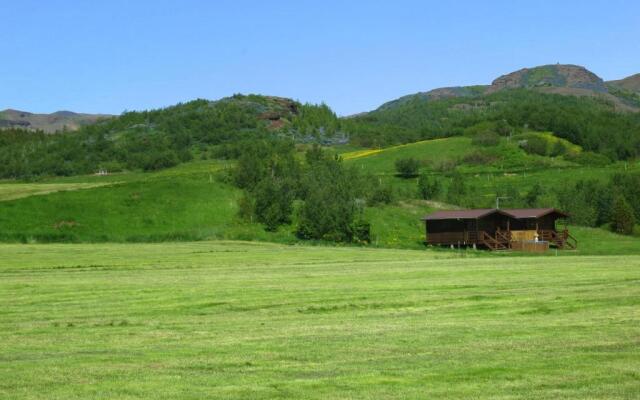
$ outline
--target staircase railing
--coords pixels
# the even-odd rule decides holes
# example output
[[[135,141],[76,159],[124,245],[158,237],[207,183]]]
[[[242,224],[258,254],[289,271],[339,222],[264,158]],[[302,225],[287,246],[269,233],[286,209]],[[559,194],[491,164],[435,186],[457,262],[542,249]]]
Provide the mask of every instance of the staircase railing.
[[[496,239],[500,242],[506,247],[510,247],[511,240],[512,236],[510,231],[502,231],[498,230],[497,232],[496,230]]]
[[[556,245],[559,249],[563,249],[566,247],[573,249],[577,249],[577,239],[570,234],[566,228],[565,230],[558,232],[554,230],[538,230],[538,238],[544,241],[548,241]]]
[[[565,244],[572,249],[576,249],[578,244],[578,242],[576,238],[571,235],[567,229],[562,230],[562,234]]]
[[[494,250],[500,250],[508,248],[508,244],[502,242],[485,231],[480,231],[480,239],[481,243],[488,247],[489,249]]]

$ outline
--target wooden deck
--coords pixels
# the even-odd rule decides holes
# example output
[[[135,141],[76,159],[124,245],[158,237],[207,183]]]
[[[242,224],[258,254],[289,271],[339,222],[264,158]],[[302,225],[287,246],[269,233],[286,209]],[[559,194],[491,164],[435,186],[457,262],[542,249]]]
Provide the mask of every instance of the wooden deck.
[[[484,247],[490,250],[506,250],[510,249],[519,250],[524,250],[532,246],[525,246],[519,244],[514,246],[514,243],[518,243],[526,241],[515,238],[510,230],[497,230],[493,235],[486,231],[479,231],[450,232],[434,233],[428,233],[427,238],[427,243],[434,245],[443,245],[466,246],[475,245]],[[551,230],[537,230],[537,241],[546,242],[559,249],[576,249],[578,242],[566,229],[561,231]],[[538,248],[540,246],[533,246]]]

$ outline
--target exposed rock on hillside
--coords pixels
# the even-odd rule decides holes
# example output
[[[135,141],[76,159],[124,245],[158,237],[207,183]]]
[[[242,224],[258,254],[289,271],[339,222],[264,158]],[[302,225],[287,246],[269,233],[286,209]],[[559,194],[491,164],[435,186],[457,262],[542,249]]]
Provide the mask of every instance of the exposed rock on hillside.
[[[525,88],[558,87],[584,89],[590,90],[595,92],[606,93],[607,89],[602,79],[582,66],[570,65],[559,65],[548,65],[531,68],[525,68],[499,77],[493,81],[490,90],[492,91],[513,88]]]

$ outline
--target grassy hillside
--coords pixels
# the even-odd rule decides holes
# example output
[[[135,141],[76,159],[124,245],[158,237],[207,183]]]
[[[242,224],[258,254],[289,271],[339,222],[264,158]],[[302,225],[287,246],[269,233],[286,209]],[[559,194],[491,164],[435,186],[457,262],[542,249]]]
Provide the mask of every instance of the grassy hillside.
[[[96,183],[84,182],[82,183],[12,183],[0,184],[0,201],[12,200],[35,195],[44,195],[64,191],[70,191],[90,188],[104,185],[109,183]]]
[[[519,88],[455,97],[434,98],[418,94],[407,96],[382,106],[378,109],[343,121],[343,128],[351,134],[352,141],[367,147],[388,146],[392,144],[407,143],[442,137],[460,136],[482,125],[492,125],[493,130],[505,136],[529,129],[552,132],[557,136],[581,146],[588,151],[602,153],[615,160],[638,157],[640,145],[640,112],[616,112],[616,105],[601,97],[581,97],[542,92],[526,88]]]
[[[238,201],[241,196],[240,190],[222,180],[224,170],[234,165],[227,161],[199,161],[156,172],[118,173],[105,176],[94,175],[54,178],[35,183],[0,183],[0,240],[14,242],[114,242],[225,239],[268,241],[286,243],[299,243],[294,234],[296,219],[274,232],[267,232],[262,224],[240,219],[238,215]],[[394,161],[398,159],[411,156],[423,161],[422,172],[440,180],[444,186],[442,196],[446,201],[446,189],[452,179],[451,175],[439,171],[439,163],[461,159],[478,149],[467,137],[455,137],[382,149],[349,151],[343,154],[346,164],[374,174],[394,188],[394,202],[365,207],[365,219],[371,223],[371,246],[423,249],[424,227],[420,218],[437,208],[451,208],[455,205],[418,199],[416,180],[395,177]],[[493,206],[497,190],[515,185],[523,194],[538,182],[552,190],[583,178],[604,179],[624,167],[616,164],[603,167],[586,167],[558,159],[527,154],[515,144],[504,142],[490,150],[505,156],[494,164],[474,165],[462,161],[454,166],[474,186],[474,197],[488,206]],[[577,254],[640,254],[640,238],[624,238],[601,230],[580,229],[573,226],[573,231],[581,244]],[[630,164],[627,169],[640,169],[640,165]],[[510,206],[509,200],[503,200],[504,206]]]
[[[446,181],[451,173],[458,173],[467,177],[469,183],[475,185],[486,195],[495,194],[496,185],[514,183],[524,192],[538,182],[548,188],[582,179],[603,179],[616,172],[640,171],[640,162],[614,163],[601,166],[582,165],[564,157],[542,156],[528,153],[518,145],[521,138],[534,136],[550,141],[550,146],[556,141],[563,141],[571,151],[579,153],[582,149],[570,143],[544,133],[533,132],[516,136],[510,140],[502,139],[496,146],[486,147],[474,145],[471,137],[457,137],[436,139],[372,150],[364,149],[345,152],[341,154],[346,163],[362,170],[392,179],[396,175],[395,162],[400,159],[415,158],[421,163],[420,172],[437,176]],[[403,186],[415,186],[415,180],[394,178],[393,183]],[[477,154],[482,156],[478,162],[472,156]]]
[[[371,173],[382,174],[395,174],[395,161],[404,158],[415,158],[421,162],[421,171],[444,172],[456,168],[461,172],[475,173],[480,172],[508,172],[532,170],[573,167],[578,165],[561,158],[554,158],[529,154],[517,145],[521,138],[534,136],[550,142],[549,146],[558,141],[562,141],[563,145],[575,152],[581,152],[580,148],[562,139],[557,138],[547,133],[533,132],[521,135],[517,135],[510,140],[502,138],[496,146],[486,147],[474,145],[472,137],[456,137],[428,140],[380,149],[368,150],[358,150],[341,154],[345,161]],[[469,156],[479,153],[483,157],[477,161]]]
[[[539,257],[449,258],[449,254],[437,252],[310,247],[228,242],[202,242],[178,244],[38,245],[0,245],[0,302],[3,306],[0,321],[0,397],[13,399],[160,398],[363,398],[461,398],[602,398],[635,399],[639,391],[640,347],[639,291],[640,257],[571,257],[547,258],[543,264]]]
[[[89,182],[79,183],[84,177],[78,177],[52,180],[57,183],[31,184],[27,185],[36,193],[40,185],[46,190],[52,186],[65,188],[72,187],[76,190],[66,190],[43,195],[5,201],[0,201],[0,239],[12,241],[139,241],[193,240],[231,237],[236,238],[259,239],[266,235],[258,224],[244,224],[236,219],[237,203],[240,194],[237,189],[214,178],[223,164],[215,162],[191,163],[157,173],[143,174],[121,174],[101,177],[95,176],[85,177]],[[0,184],[0,192],[20,192],[21,184]]]
[[[196,159],[236,158],[243,144],[270,137],[289,138],[294,137],[301,141],[331,142],[337,135],[338,120],[335,114],[325,105],[302,104],[292,100],[278,97],[254,95],[235,95],[215,101],[197,100],[157,110],[130,112],[83,127],[76,132],[54,135],[17,130],[0,130],[0,179],[32,179],[44,176],[68,176],[93,173],[103,170],[112,172],[166,169]]]

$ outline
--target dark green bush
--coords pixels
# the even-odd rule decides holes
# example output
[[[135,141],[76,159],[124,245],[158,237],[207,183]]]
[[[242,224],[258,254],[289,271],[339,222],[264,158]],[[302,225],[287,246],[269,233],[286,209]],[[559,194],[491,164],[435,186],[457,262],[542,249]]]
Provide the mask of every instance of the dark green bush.
[[[411,158],[402,158],[404,159],[399,159],[395,161],[395,166],[398,176],[405,178],[411,178],[417,176],[419,172],[420,167],[420,163],[417,159]]]
[[[498,134],[491,132],[483,132],[475,135],[472,139],[472,144],[480,146],[494,146],[498,145],[500,141],[500,137]]]

